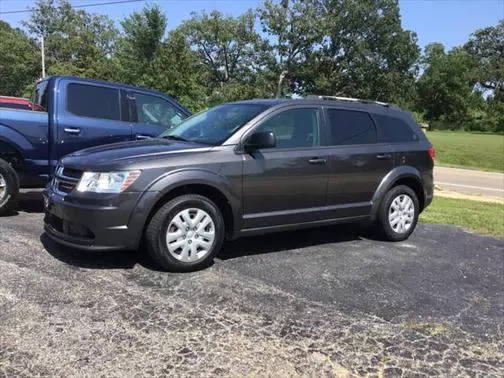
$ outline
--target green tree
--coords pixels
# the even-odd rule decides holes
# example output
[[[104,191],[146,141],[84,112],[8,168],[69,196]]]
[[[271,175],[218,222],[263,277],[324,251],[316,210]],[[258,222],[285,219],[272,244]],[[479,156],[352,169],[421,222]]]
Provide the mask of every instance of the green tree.
[[[167,18],[158,6],[154,6],[146,6],[142,12],[135,12],[121,22],[123,33],[118,43],[117,52],[116,56],[119,64],[121,80],[130,83],[134,83],[138,85],[152,82],[153,77],[160,73],[154,62],[163,47],[163,38],[165,34],[167,23]]]
[[[40,55],[40,51],[35,41],[27,36],[22,30],[12,28],[6,23],[0,20],[0,95],[21,96],[24,94],[25,87],[34,83],[36,79],[41,76]]]
[[[504,102],[504,18],[495,26],[480,29],[473,33],[469,41],[463,46],[477,61],[476,74],[479,85],[485,89],[492,91],[496,99]]]
[[[264,92],[263,82],[261,75],[262,70],[260,56],[260,47],[264,42],[255,30],[255,17],[253,12],[249,11],[238,17],[228,17],[219,12],[215,11],[209,14],[204,12],[200,14],[195,13],[177,29],[177,33],[184,36],[186,42],[196,54],[207,79],[209,105],[221,102],[261,96]]]
[[[293,0],[282,0],[279,4],[270,0],[266,0],[262,7],[257,10],[263,30],[270,38],[265,45],[266,50],[270,55],[264,55],[264,62],[271,81],[276,81],[276,97],[282,97],[286,88],[293,92],[299,91],[300,77],[306,75],[307,64],[315,43],[321,41],[323,34],[321,30],[323,25],[318,17],[317,10],[313,1]]]
[[[151,71],[151,75],[145,84],[149,87],[159,90],[170,95],[178,100],[191,110],[195,112],[203,109],[208,106],[209,100],[207,92],[208,75],[197,55],[191,48],[185,37],[178,29],[170,33],[167,39],[161,46],[152,63],[152,67],[156,67],[156,71]]]
[[[318,7],[323,25],[324,36],[322,46],[314,51],[316,66],[310,70],[313,74],[313,78],[308,78],[312,83],[310,91],[336,95],[341,95],[387,101],[403,102],[411,97],[416,73],[416,62],[420,54],[415,33],[404,30],[401,25],[398,2],[394,0],[313,0]]]
[[[481,117],[481,113],[484,103],[480,92],[474,90],[476,82],[474,71],[476,67],[476,62],[472,56],[460,47],[452,49],[450,52],[446,53],[442,44],[436,43],[427,46],[422,60],[424,71],[417,84],[418,100],[417,104],[419,108],[425,110],[427,120],[436,121],[440,127],[459,128],[472,128],[472,122]]]
[[[75,10],[67,0],[39,0],[35,5],[30,19],[23,24],[31,34],[45,39],[47,70],[49,74],[70,74],[82,76],[107,79],[113,76],[116,70],[111,57],[113,53],[118,32],[109,18],[102,15],[94,15],[82,10]]]

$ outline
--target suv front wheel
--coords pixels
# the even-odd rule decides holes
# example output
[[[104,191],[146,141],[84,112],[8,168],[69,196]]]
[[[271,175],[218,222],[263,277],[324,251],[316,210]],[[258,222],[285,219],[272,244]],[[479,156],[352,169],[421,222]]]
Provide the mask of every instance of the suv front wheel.
[[[168,271],[194,271],[205,267],[209,265],[222,246],[225,228],[223,218],[217,206],[207,198],[200,195],[184,195],[175,198],[161,207],[152,218],[146,230],[146,237],[149,253],[155,262]]]
[[[416,194],[409,186],[400,185],[390,189],[384,197],[381,203],[378,216],[378,223],[386,239],[390,241],[401,241],[407,239],[414,230],[418,221],[419,211],[419,202]]]

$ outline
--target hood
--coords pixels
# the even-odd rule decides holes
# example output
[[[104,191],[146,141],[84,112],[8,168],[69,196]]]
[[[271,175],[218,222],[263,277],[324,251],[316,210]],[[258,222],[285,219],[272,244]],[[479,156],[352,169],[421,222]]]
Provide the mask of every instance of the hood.
[[[70,154],[62,159],[62,164],[66,166],[89,168],[119,167],[134,164],[145,160],[158,159],[172,155],[176,155],[189,153],[204,152],[210,150],[211,146],[187,142],[180,142],[158,138],[146,140],[116,143],[112,144],[94,147],[78,151]]]

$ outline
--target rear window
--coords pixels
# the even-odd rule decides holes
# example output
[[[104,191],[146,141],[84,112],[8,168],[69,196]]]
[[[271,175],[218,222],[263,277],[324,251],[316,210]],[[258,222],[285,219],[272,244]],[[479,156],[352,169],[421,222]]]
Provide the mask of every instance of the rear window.
[[[414,132],[408,123],[398,118],[380,115],[375,115],[380,128],[380,141],[386,143],[401,143],[417,141],[419,139],[418,135]]]
[[[113,120],[120,120],[119,90],[105,87],[81,84],[69,84],[67,92],[68,100],[68,110],[75,115],[94,118]]]
[[[376,143],[377,139],[375,126],[372,120],[368,114],[364,112],[338,109],[327,109],[331,134],[330,145],[344,145],[367,144],[371,144]]]
[[[6,108],[17,109],[28,110],[32,110],[30,109],[32,108],[25,104],[9,103],[4,103],[0,102],[0,107]]]
[[[47,111],[48,107],[48,86],[49,80],[43,80],[45,81],[38,82],[36,85],[33,95],[32,102],[38,106],[34,106],[34,110]]]

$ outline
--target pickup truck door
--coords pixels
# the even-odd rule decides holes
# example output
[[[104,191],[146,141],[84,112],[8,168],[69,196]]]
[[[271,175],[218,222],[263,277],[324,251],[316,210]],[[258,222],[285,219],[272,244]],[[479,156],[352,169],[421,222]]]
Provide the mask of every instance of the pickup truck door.
[[[61,96],[56,113],[57,119],[56,158],[60,158],[72,152],[89,147],[132,140],[132,127],[121,106],[120,89],[92,83],[79,83],[71,82],[66,84],[66,96]]]
[[[187,117],[186,112],[167,99],[160,96],[133,91],[128,91],[126,95],[130,105],[130,118],[132,122],[133,138],[138,140],[156,137],[166,130],[178,125]]]

